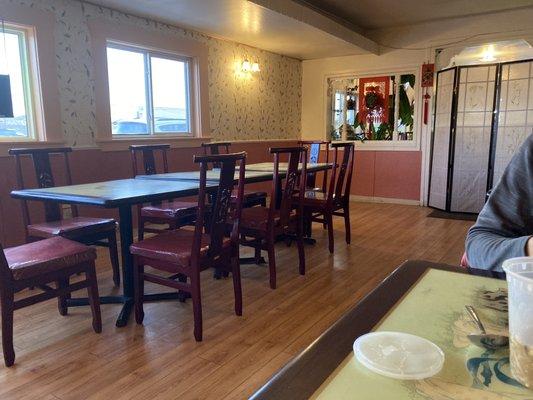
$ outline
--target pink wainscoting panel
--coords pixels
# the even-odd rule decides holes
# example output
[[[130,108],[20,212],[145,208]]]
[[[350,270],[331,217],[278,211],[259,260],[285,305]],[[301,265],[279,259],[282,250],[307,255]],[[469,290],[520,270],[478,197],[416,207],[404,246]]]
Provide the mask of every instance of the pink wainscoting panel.
[[[419,200],[420,196],[421,157],[422,155],[420,151],[375,151],[375,160],[374,197],[381,197],[414,200]]]
[[[351,191],[352,195],[374,197],[374,175],[375,153],[374,151],[355,151],[354,168],[354,173],[351,186]]]

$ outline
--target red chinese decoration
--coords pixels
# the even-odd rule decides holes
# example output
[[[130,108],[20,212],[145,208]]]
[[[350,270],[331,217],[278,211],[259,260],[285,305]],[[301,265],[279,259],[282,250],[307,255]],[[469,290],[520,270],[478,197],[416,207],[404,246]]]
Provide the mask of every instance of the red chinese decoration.
[[[428,124],[429,110],[429,100],[431,97],[428,92],[428,87],[433,87],[434,79],[434,64],[422,64],[422,72],[421,87],[423,87],[425,91],[424,98],[424,104],[423,121],[426,126]]]
[[[358,122],[362,124],[368,124],[367,134],[371,132],[374,125],[388,122],[389,112],[388,105],[389,101],[390,77],[386,76],[381,77],[363,78],[359,79],[359,99]]]

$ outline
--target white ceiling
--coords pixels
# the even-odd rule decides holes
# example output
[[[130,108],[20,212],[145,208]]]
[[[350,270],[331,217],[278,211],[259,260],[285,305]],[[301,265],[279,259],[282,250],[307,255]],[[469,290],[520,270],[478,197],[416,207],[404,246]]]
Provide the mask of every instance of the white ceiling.
[[[379,54],[379,46],[371,39],[379,36],[380,29],[497,12],[529,7],[533,7],[533,0],[89,0],[90,2],[174,25],[199,31],[215,37],[226,39],[300,59],[310,59],[369,53]]]
[[[533,0],[297,0],[302,3],[309,4],[315,7],[358,27],[369,30],[409,25],[448,18],[478,15],[533,6]]]
[[[203,32],[209,35],[234,41],[300,59],[308,59],[366,53],[366,51],[346,41],[313,26],[245,0],[91,0],[92,3],[105,6],[137,15],[147,17],[174,25]]]

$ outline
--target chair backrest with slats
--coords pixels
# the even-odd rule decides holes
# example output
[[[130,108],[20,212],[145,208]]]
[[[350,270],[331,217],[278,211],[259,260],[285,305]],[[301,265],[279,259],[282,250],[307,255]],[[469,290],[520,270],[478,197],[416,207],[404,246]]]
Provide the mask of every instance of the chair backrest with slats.
[[[271,148],[270,151],[274,156],[274,172],[271,198],[269,214],[269,224],[273,222],[275,213],[279,211],[280,220],[279,224],[282,229],[288,227],[291,212],[293,208],[294,200],[294,195],[298,194],[298,204],[300,208],[303,203],[303,197],[305,193],[307,164],[307,149],[298,145],[297,147],[275,148]],[[287,164],[287,168],[283,181],[280,172],[280,163],[282,156],[288,157]]]
[[[344,142],[342,143],[334,143],[330,146],[334,149],[334,159],[331,177],[327,200],[331,203],[339,203],[343,201],[348,201],[350,192],[354,160],[354,142]],[[343,149],[342,156],[339,150]]]
[[[15,156],[17,180],[18,189],[26,189],[21,157],[26,156],[30,156],[32,160],[38,187],[43,188],[55,187],[55,183],[50,158],[50,154],[59,154],[63,155],[66,181],[67,186],[72,184],[72,180],[68,154],[73,150],[69,147],[63,147],[59,148],[41,148],[37,149],[25,148],[15,148],[9,150],[9,154]],[[48,202],[44,202],[45,214],[45,220],[49,222],[61,220],[62,216],[60,205],[55,202]],[[21,199],[23,220],[26,227],[31,224],[27,201]],[[73,216],[78,217],[78,210],[76,206],[71,206]]]
[[[160,152],[163,160],[163,173],[168,173],[168,165],[167,152],[170,148],[170,144],[159,144],[155,145],[133,145],[129,146],[131,154],[133,177],[139,174],[137,154],[142,154],[142,172],[146,175],[152,175],[158,173],[156,162],[156,152]]]
[[[206,224],[209,228],[210,240],[208,256],[212,259],[216,259],[221,253],[224,237],[227,231],[228,218],[231,214],[233,224],[231,235],[231,239],[234,245],[238,247],[239,229],[244,191],[245,166],[246,152],[240,153],[217,155],[194,156],[194,162],[200,163],[200,177],[197,215],[192,253],[192,257],[199,257],[200,253],[202,232]],[[207,193],[207,172],[212,164],[219,164],[220,174],[217,191],[210,208],[210,214],[207,213],[206,197]],[[237,195],[236,202],[231,202],[231,196],[235,186],[235,172],[238,164],[239,170],[239,178],[237,182]],[[210,221],[205,224],[206,215],[209,215]]]
[[[230,150],[231,143],[229,142],[210,142],[206,143],[202,143],[201,145],[204,151],[205,156],[206,155],[210,155],[229,154]],[[213,163],[213,168],[220,168],[220,165],[217,163]]]
[[[315,140],[302,140],[297,142],[299,146],[303,146],[308,148],[308,165],[315,164],[323,162],[325,163],[329,163],[329,147],[331,142],[327,141]],[[307,179],[307,187],[314,187],[316,180],[316,173],[309,173]],[[324,193],[327,191],[328,174],[328,170],[324,170],[322,184],[321,188]],[[324,157],[321,157],[322,153],[324,154]]]

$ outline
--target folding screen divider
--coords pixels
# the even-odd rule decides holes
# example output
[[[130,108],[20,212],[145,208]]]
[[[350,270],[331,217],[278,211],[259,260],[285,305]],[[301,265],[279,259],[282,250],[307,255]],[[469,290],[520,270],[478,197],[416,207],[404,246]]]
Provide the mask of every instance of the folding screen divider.
[[[478,213],[484,205],[487,191],[496,184],[515,151],[533,129],[533,75],[532,60],[496,64],[456,67],[439,71],[437,75],[437,91],[430,163],[430,183],[428,197],[428,206],[451,212]]]

